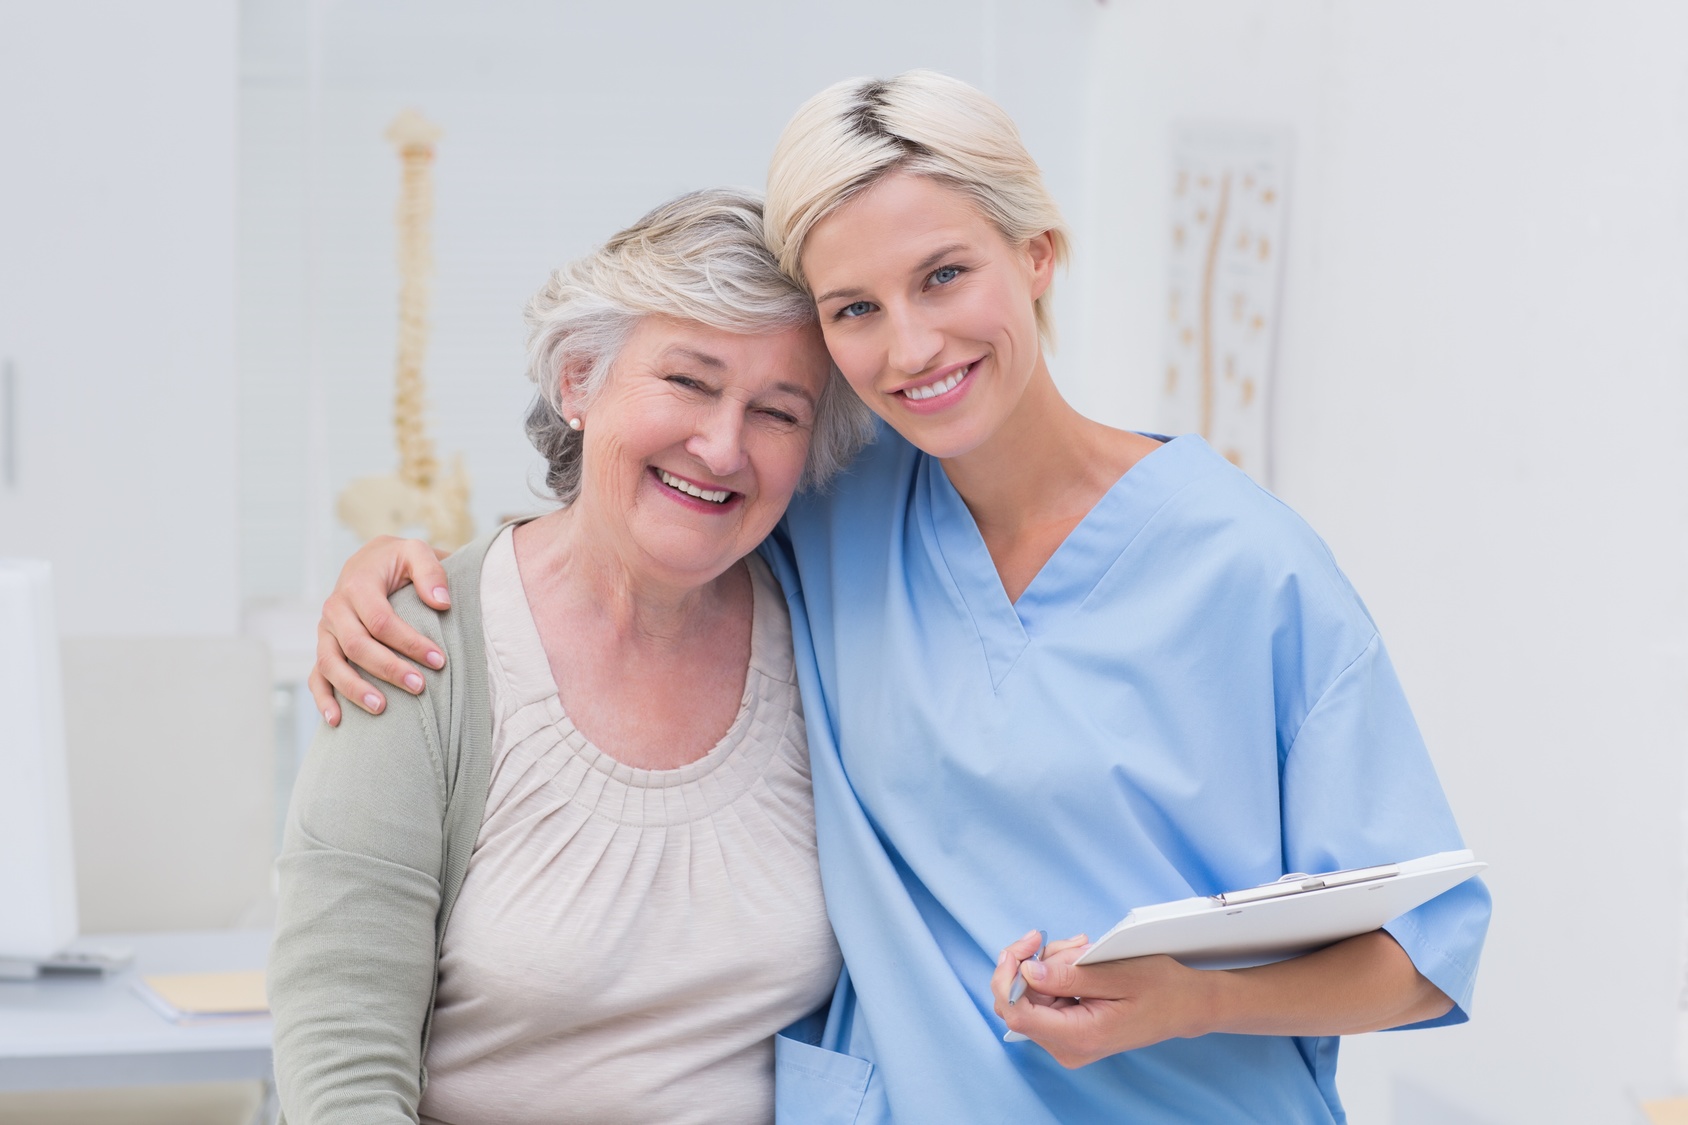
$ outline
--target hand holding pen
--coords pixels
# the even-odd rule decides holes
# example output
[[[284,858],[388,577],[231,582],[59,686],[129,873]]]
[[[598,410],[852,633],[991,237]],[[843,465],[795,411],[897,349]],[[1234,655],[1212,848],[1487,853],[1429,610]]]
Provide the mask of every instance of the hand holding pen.
[[[1052,958],[1060,958],[1062,962],[1074,960],[1089,945],[1087,936],[1082,934],[1048,944],[1046,931],[1034,930],[1006,947],[999,958],[992,981],[992,988],[998,999],[996,1010],[999,1017],[1007,1017],[1000,997],[1008,990],[1007,1004],[1028,1003],[1044,1006],[1063,1006],[1077,1003],[1073,998],[1046,996],[1034,991],[1027,994],[1027,978],[1023,966]],[[1007,1041],[1021,1041],[1026,1037],[1010,1032]]]

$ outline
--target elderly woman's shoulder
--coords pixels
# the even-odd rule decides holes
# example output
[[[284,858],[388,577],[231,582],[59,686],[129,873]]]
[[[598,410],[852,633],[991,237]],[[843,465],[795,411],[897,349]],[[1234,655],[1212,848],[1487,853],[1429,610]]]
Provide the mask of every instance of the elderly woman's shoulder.
[[[460,644],[465,629],[472,629],[478,637],[480,626],[479,589],[482,569],[488,548],[503,529],[499,528],[458,549],[442,561],[451,598],[451,609],[439,611],[424,603],[414,587],[408,585],[391,596],[390,603],[395,613],[405,622],[425,635],[446,645],[448,658]]]
[[[443,633],[441,622],[447,611],[436,610],[423,602],[414,587],[408,585],[390,596],[389,601],[394,612],[406,623],[434,639],[440,639]],[[454,594],[459,587],[458,582],[452,581],[448,585]]]

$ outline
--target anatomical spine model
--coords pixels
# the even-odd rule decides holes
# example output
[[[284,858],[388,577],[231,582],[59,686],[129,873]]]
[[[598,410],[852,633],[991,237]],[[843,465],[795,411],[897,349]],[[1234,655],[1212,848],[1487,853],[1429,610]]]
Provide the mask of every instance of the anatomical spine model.
[[[386,134],[399,150],[402,167],[402,186],[397,215],[400,285],[394,419],[400,462],[397,473],[355,479],[340,495],[337,507],[339,518],[363,539],[421,526],[433,546],[451,551],[474,537],[469,507],[469,483],[460,454],[454,457],[449,472],[441,474],[435,450],[425,428],[423,366],[428,330],[427,318],[432,260],[430,226],[433,204],[432,166],[439,129],[411,109],[396,117]]]

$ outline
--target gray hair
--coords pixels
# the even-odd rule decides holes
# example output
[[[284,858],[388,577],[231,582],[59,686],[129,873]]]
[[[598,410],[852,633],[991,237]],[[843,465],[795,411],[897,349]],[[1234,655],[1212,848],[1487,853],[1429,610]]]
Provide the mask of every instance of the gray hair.
[[[578,497],[582,472],[582,434],[567,425],[562,404],[564,373],[587,405],[601,391],[628,335],[644,316],[664,316],[738,333],[765,334],[813,324],[817,313],[808,295],[781,272],[764,241],[762,200],[757,194],[730,188],[691,192],[659,206],[593,252],[557,270],[527,305],[528,373],[539,389],[525,423],[529,438],[547,462],[546,485],[564,505]],[[871,415],[834,366],[819,398],[801,488],[818,488],[844,467],[871,435]]]

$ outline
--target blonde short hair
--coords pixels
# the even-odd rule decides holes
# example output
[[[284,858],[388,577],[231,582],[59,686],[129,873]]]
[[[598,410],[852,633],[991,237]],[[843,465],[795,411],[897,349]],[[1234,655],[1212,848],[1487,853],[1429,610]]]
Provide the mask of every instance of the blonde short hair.
[[[815,323],[814,303],[779,270],[765,244],[761,198],[752,193],[729,188],[691,192],[661,205],[591,253],[557,270],[527,305],[528,373],[539,390],[526,421],[528,436],[547,462],[546,483],[558,500],[571,504],[581,489],[583,435],[566,424],[563,406],[563,374],[570,373],[576,391],[587,407],[604,385],[625,341],[637,323],[647,316],[663,316],[737,333],[766,334]],[[806,489],[820,486],[844,466],[872,434],[872,417],[833,365],[817,404],[802,484]]]
[[[765,209],[768,241],[782,269],[809,289],[800,264],[806,239],[817,223],[893,170],[932,178],[963,192],[1011,244],[1018,245],[1046,231],[1052,237],[1057,265],[1065,263],[1069,253],[1069,235],[1056,204],[1008,114],[986,95],[961,81],[930,70],[913,70],[890,79],[852,78],[828,87],[803,105],[782,132],[771,161]],[[1047,290],[1036,302],[1037,324],[1046,345],[1053,345],[1051,294]]]

